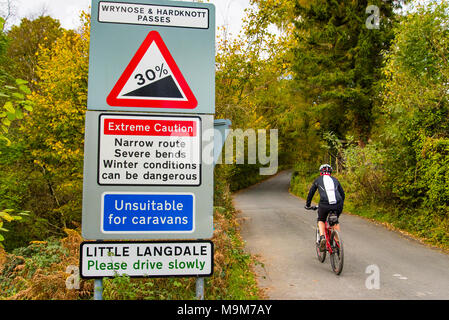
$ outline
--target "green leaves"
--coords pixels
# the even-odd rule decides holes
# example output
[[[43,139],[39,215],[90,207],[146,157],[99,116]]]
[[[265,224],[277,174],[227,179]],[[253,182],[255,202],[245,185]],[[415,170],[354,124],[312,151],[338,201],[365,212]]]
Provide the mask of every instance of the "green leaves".
[[[25,211],[19,212],[15,214],[13,212],[16,210],[12,209],[5,209],[1,211],[0,212],[0,232],[8,232],[9,230],[3,227],[5,222],[9,223],[10,222],[17,221],[21,221],[24,217],[29,216],[29,211]],[[4,236],[0,233],[0,247],[4,247],[1,243],[1,242],[5,240]]]
[[[10,113],[15,113],[15,110],[11,101],[7,101],[4,105],[4,109],[5,109]]]
[[[3,110],[0,114],[0,139],[6,142],[7,146],[11,146],[11,141],[5,136],[8,132],[11,125],[13,121],[24,119],[24,112],[30,112],[33,110],[31,101],[27,100],[27,95],[31,95],[31,90],[27,87],[28,81],[21,79],[16,79],[15,82],[16,86],[8,85],[4,85],[0,92],[0,99],[3,98],[6,100],[3,105]]]
[[[449,151],[447,147],[449,127],[449,100],[447,94],[449,87],[449,64],[446,58],[449,54],[449,48],[447,44],[448,32],[446,27],[449,22],[448,4],[445,2],[440,4],[431,4],[419,8],[405,17],[394,29],[395,39],[392,48],[386,56],[386,61],[383,73],[386,77],[384,82],[383,103],[380,110],[383,115],[378,131],[382,134],[384,143],[388,147],[385,157],[387,162],[386,169],[392,182],[394,195],[407,206],[411,204],[425,208],[438,208],[437,212],[442,215],[448,212],[449,186],[446,172],[449,171]]]
[[[16,79],[16,84],[19,85],[25,85],[29,82],[28,81],[21,79]]]
[[[19,90],[25,93],[26,94],[31,94],[31,91],[27,86],[23,85],[19,85]]]
[[[17,87],[26,94],[30,94],[26,86],[34,90],[35,81],[32,81],[38,79],[37,73],[39,68],[38,65],[39,55],[35,54],[42,48],[51,48],[54,42],[61,37],[63,31],[58,20],[52,18],[44,15],[34,19],[23,18],[20,22],[20,25],[14,25],[8,32],[8,49],[7,53],[10,64],[4,68],[12,77],[24,79],[20,81],[16,82]],[[25,82],[27,79],[30,83]],[[26,87],[21,87],[23,84]]]
[[[23,119],[23,115],[24,116],[22,111],[19,109],[17,109],[15,115],[16,119]]]
[[[13,94],[12,92],[12,96],[15,98],[19,100],[23,100],[25,99],[25,95],[21,93],[18,92],[14,92]]]

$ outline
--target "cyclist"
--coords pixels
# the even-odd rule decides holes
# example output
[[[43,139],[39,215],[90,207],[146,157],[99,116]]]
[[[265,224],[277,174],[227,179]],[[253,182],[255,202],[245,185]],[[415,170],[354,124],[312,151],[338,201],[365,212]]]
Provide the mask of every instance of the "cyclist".
[[[311,204],[312,199],[317,189],[319,190],[320,198],[318,210],[318,224],[320,236],[319,244],[321,252],[325,250],[326,241],[324,236],[325,232],[325,222],[330,211],[336,211],[338,218],[343,210],[343,206],[345,195],[343,188],[337,179],[331,176],[333,168],[328,164],[324,164],[319,167],[320,176],[313,183],[312,187],[310,188],[306,203],[305,209],[309,210],[312,209]],[[334,227],[338,231],[340,231],[338,220]]]

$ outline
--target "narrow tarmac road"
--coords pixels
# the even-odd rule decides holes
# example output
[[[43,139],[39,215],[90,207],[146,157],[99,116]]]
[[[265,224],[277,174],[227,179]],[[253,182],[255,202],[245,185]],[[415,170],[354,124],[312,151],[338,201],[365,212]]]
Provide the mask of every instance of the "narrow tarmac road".
[[[308,211],[304,209],[305,201],[288,193],[291,172],[282,172],[266,181],[242,191],[234,195],[234,203],[241,219],[242,236],[246,243],[246,250],[250,253],[258,256],[263,265],[257,267],[259,285],[266,290],[269,299],[278,300],[319,299],[449,299],[449,255],[428,247],[418,242],[360,217],[344,214],[340,218],[345,252],[344,269],[339,277],[332,272],[328,254],[325,263],[321,263],[316,259],[315,242],[316,211]],[[376,270],[378,270],[379,286],[376,290]]]

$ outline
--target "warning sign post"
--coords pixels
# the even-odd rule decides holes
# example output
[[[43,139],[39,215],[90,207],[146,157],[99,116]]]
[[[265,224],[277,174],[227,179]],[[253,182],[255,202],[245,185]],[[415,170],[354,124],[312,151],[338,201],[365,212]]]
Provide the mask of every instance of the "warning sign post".
[[[88,96],[87,106],[89,110],[161,112],[200,114],[215,114],[215,8],[212,4],[158,0],[152,0],[150,5],[147,0],[138,0],[127,3],[123,1],[108,1],[92,0],[92,23],[90,41]]]
[[[84,238],[90,240],[191,239],[211,239],[213,231],[213,163],[201,161],[205,153],[212,154],[213,136],[204,133],[213,129],[215,106],[215,8],[212,4],[158,0],[134,0],[130,2],[118,0],[92,0],[92,14],[89,60],[88,109],[86,114],[82,233]]]
[[[215,97],[215,8],[213,4],[160,0],[134,0],[130,3],[120,0],[92,0],[89,61],[88,95],[85,128],[82,227],[82,238],[96,241],[81,244],[81,277],[98,278],[125,275],[133,277],[197,276],[197,298],[203,298],[204,278],[213,274],[213,245],[211,241],[191,239],[211,239],[213,234],[213,201],[214,165],[212,161],[202,161],[204,156],[214,159],[214,129]],[[95,280],[95,299],[101,299],[101,280]]]
[[[213,135],[201,133],[214,131],[213,115],[172,115],[139,113],[107,113],[96,111],[88,111],[86,115],[85,133],[82,234],[85,239],[94,240],[131,239],[211,239],[213,231],[213,162],[203,161],[203,155],[212,157]]]

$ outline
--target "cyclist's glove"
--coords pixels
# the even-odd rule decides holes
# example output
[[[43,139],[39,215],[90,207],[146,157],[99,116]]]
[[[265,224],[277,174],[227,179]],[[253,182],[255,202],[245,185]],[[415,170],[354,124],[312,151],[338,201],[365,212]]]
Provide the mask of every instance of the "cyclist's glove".
[[[311,210],[313,208],[311,206],[307,205],[306,205],[303,207],[307,210]]]

